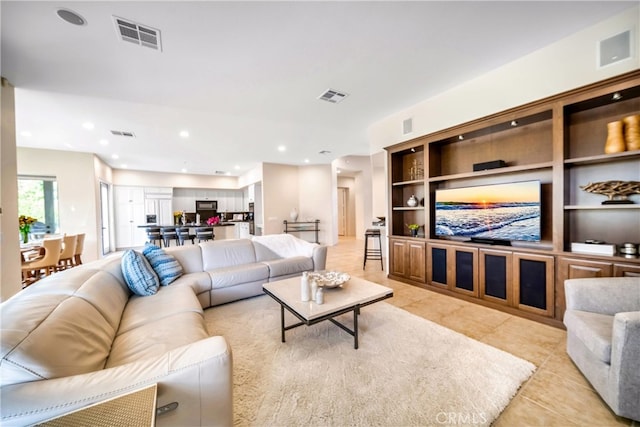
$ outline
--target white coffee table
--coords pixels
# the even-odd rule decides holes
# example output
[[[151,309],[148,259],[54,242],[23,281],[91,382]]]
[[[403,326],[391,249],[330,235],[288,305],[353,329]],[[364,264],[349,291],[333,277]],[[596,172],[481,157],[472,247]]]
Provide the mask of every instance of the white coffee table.
[[[340,287],[324,290],[324,303],[319,305],[312,301],[306,302],[301,302],[301,295],[300,276],[264,284],[263,291],[278,302],[281,306],[281,324],[282,342],[285,342],[285,331],[304,325],[309,326],[327,320],[335,324],[354,337],[354,348],[358,350],[358,316],[362,307],[393,297],[393,289],[362,279],[354,277]],[[333,318],[349,312],[353,312],[353,330]],[[285,325],[285,308],[301,321],[291,325]]]

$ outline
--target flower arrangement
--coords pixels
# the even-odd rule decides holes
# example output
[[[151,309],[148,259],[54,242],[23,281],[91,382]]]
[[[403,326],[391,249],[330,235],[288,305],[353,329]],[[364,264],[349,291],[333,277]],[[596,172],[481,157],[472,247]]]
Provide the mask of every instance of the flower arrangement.
[[[418,230],[420,227],[420,225],[416,224],[406,224],[407,228],[409,228],[410,232],[412,237],[416,237],[418,232]]]
[[[219,224],[220,220],[221,219],[217,216],[215,216],[207,219],[206,223],[208,224],[206,225],[213,226]]]
[[[23,243],[28,243],[28,236],[30,231],[31,225],[37,221],[37,219],[29,216],[21,215],[19,217],[19,230],[22,237]]]

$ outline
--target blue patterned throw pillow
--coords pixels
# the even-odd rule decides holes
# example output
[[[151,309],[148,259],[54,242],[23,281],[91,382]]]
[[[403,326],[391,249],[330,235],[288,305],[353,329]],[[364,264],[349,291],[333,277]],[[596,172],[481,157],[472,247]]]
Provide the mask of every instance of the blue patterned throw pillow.
[[[146,257],[154,271],[159,276],[160,285],[165,286],[169,285],[183,274],[183,269],[180,263],[172,255],[168,254],[162,249],[154,245],[147,245],[143,251],[144,256]]]
[[[156,274],[145,257],[141,254],[133,250],[127,250],[122,257],[121,264],[121,269],[125,280],[130,290],[137,295],[144,296],[154,295],[158,291],[159,285],[159,281]]]

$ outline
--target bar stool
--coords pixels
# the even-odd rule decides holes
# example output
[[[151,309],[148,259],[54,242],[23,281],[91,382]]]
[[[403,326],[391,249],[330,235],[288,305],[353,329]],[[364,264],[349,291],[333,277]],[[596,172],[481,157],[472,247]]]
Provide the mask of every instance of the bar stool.
[[[213,227],[198,227],[195,231],[195,236],[198,240],[199,243],[203,241],[214,240],[215,237],[213,231]]]
[[[364,260],[363,266],[363,270],[365,269],[366,263],[368,259],[373,260],[380,260],[382,270],[384,270],[382,258],[381,234],[379,229],[367,229],[365,232]],[[373,239],[373,243],[370,249],[368,245],[369,237]],[[375,243],[376,237],[378,242],[377,249]]]
[[[169,247],[170,245],[171,240],[175,240],[176,242],[176,246],[178,246],[179,245],[176,231],[176,227],[161,227],[160,229],[160,233],[165,247]]]
[[[183,246],[187,240],[191,240],[191,243],[194,244],[194,241],[195,235],[190,235],[189,232],[189,228],[187,227],[176,227],[177,238],[178,240],[178,245]]]
[[[161,227],[147,227],[146,230],[147,237],[148,243],[152,244],[156,244],[156,240],[158,242],[160,247],[162,246],[163,239],[161,235],[160,228]]]

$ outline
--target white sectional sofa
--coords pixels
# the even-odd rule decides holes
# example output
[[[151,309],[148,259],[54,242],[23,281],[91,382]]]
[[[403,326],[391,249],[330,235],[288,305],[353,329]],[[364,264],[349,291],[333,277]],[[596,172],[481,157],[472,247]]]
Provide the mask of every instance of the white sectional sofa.
[[[209,336],[204,322],[203,308],[261,294],[263,283],[299,274],[304,271],[325,269],[326,247],[305,242],[288,235],[262,236],[262,238],[218,241],[167,249],[182,265],[185,274],[168,286],[163,286],[152,296],[133,295],[126,284],[120,268],[120,254],[53,275],[25,289],[2,304],[0,308],[1,333],[0,388],[0,424],[9,426],[34,424],[153,383],[158,383],[158,407],[177,401],[178,408],[157,418],[157,426],[233,425],[232,352],[223,336]]]

